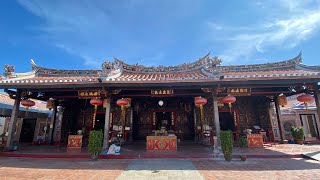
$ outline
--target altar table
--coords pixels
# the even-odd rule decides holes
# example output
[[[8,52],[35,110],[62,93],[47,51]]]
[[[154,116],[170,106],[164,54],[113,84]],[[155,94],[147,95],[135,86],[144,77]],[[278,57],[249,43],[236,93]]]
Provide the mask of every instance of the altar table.
[[[82,144],[82,135],[69,135],[68,138],[68,143],[67,147],[70,148],[81,148]]]
[[[247,137],[248,147],[263,147],[263,138],[262,134],[248,134]]]
[[[147,138],[146,149],[149,151],[153,150],[156,151],[176,151],[177,149],[177,137],[175,136],[147,136]]]

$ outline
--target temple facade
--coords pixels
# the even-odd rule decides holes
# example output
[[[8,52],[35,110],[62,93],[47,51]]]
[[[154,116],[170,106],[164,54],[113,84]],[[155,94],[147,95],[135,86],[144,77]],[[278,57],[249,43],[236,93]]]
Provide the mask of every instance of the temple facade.
[[[194,141],[212,144],[212,137],[217,136],[219,141],[220,130],[232,130],[235,140],[248,129],[258,132],[264,131],[269,139],[280,140],[284,138],[282,125],[279,119],[279,106],[284,105],[285,100],[278,95],[285,97],[299,93],[311,95],[317,104],[317,113],[320,113],[319,100],[320,66],[310,66],[302,64],[302,54],[289,60],[272,63],[248,65],[221,66],[222,60],[217,57],[210,57],[209,54],[192,63],[187,63],[176,66],[145,66],[137,64],[131,65],[117,58],[113,62],[105,61],[99,70],[63,70],[46,68],[38,65],[31,59],[32,71],[24,73],[16,73],[13,66],[6,65],[4,76],[0,78],[0,88],[4,89],[15,101],[11,119],[13,124],[16,120],[21,101],[31,98],[46,101],[54,101],[53,110],[53,116],[50,123],[50,141],[56,143],[67,143],[67,139],[70,134],[76,134],[80,129],[83,134],[83,144],[87,144],[89,131],[102,129],[104,133],[104,147],[108,147],[114,133],[121,133],[121,142],[134,141],[145,141],[147,136],[161,133],[174,134],[178,137],[178,141]],[[101,100],[103,104],[93,104],[92,99]],[[8,137],[7,147],[12,144],[13,139]],[[13,133],[12,129],[14,125],[9,128],[9,137]],[[121,99],[125,100],[126,104],[120,104]],[[232,97],[232,101],[228,101],[225,97]],[[317,134],[319,138],[319,128]]]

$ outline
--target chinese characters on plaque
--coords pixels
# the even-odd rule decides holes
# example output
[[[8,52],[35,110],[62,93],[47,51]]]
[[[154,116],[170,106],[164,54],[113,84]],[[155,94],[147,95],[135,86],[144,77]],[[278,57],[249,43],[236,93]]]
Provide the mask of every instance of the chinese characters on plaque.
[[[239,95],[242,96],[246,96],[247,94],[247,96],[251,95],[251,88],[228,88],[227,91],[228,94],[231,94],[235,96]]]
[[[95,97],[97,96],[100,96],[101,92],[99,91],[78,91],[78,94],[79,98],[84,98],[82,99]]]
[[[170,89],[167,89],[163,90],[151,90],[151,94],[154,95],[170,95],[174,94],[174,90]]]

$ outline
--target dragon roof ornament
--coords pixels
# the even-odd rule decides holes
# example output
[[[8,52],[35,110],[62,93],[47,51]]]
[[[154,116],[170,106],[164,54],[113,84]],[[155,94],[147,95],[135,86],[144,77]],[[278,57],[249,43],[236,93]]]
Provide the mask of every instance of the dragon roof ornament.
[[[166,73],[171,72],[169,73],[197,70],[204,68],[210,70],[214,69],[216,66],[221,64],[222,60],[220,59],[216,56],[210,59],[209,54],[204,57],[199,59],[198,61],[191,63],[186,63],[175,66],[165,66],[161,65],[157,66],[147,66],[136,64],[132,65],[124,63],[123,61],[116,58],[115,58],[114,62],[106,61],[102,64],[102,70],[108,74],[116,70],[127,71],[125,72],[144,73]]]

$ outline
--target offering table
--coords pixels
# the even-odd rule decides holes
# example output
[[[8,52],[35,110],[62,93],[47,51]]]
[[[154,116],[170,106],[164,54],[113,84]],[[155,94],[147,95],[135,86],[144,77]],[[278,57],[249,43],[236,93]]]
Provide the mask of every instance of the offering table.
[[[177,149],[177,137],[175,136],[147,136],[147,138],[146,147],[147,151],[153,151],[151,150],[158,151],[176,151]]]
[[[252,147],[263,147],[263,138],[262,134],[248,134],[247,137],[248,146],[249,148]]]

